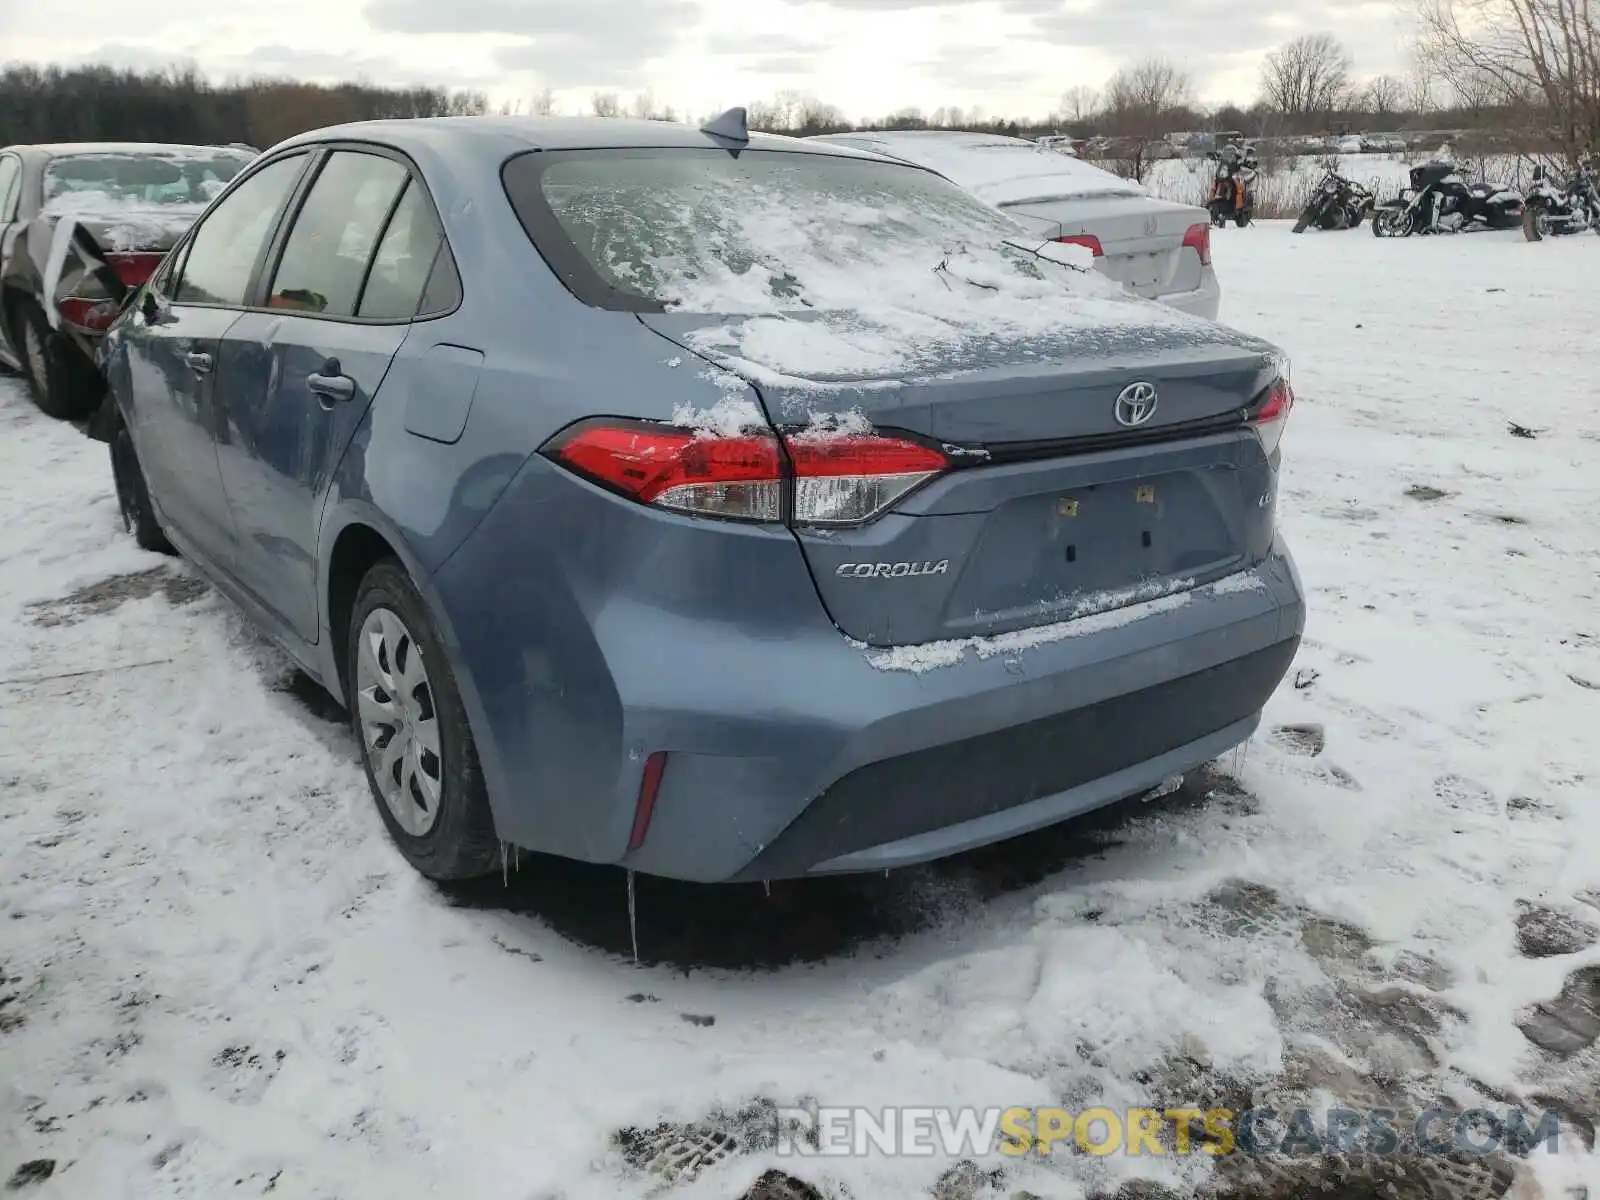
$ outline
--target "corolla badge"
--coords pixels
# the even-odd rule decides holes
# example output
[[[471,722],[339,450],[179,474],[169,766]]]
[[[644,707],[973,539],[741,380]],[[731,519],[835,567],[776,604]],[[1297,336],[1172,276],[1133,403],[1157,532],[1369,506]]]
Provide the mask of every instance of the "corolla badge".
[[[845,563],[836,568],[835,576],[851,578],[904,578],[908,577],[946,574],[949,569],[949,559],[935,561],[909,562]]]
[[[1118,395],[1114,404],[1114,418],[1123,427],[1135,427],[1143,424],[1153,416],[1158,404],[1157,388],[1152,383],[1141,381],[1126,386]]]

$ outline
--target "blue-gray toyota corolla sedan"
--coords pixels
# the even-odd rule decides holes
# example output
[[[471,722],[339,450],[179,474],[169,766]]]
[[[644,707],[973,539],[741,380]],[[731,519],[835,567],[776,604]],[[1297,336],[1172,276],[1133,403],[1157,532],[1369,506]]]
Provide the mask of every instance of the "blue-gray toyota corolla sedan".
[[[701,129],[651,122],[469,118],[356,124],[303,135],[271,149],[227,187],[122,312],[104,353],[117,411],[110,455],[123,516],[144,547],[179,550],[351,711],[379,813],[404,856],[426,876],[457,879],[497,868],[508,845],[696,881],[758,880],[902,866],[1024,833],[1157,786],[1246,740],[1294,656],[1305,620],[1300,581],[1275,524],[1280,439],[1293,401],[1286,360],[1270,344],[1126,295],[1076,247],[1039,240],[935,173],[838,146],[748,134],[737,110]]]

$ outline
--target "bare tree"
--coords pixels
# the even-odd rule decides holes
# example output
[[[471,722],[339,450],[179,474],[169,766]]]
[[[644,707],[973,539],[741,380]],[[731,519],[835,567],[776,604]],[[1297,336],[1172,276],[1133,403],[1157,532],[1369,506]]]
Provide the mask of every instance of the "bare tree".
[[[1060,112],[1064,120],[1073,123],[1082,123],[1090,121],[1101,111],[1101,98],[1097,89],[1082,84],[1069,87],[1062,95]]]
[[[1361,93],[1363,106],[1377,117],[1387,117],[1403,111],[1406,103],[1407,88],[1403,80],[1392,74],[1381,74],[1368,81]]]
[[[1484,97],[1495,107],[1536,110],[1545,120],[1561,153],[1571,162],[1600,150],[1600,7],[1591,0],[1418,0],[1419,44],[1422,58],[1459,97]]]
[[[1118,155],[1119,169],[1141,182],[1150,160],[1150,147],[1167,133],[1181,127],[1185,118],[1193,118],[1189,112],[1193,91],[1192,80],[1186,71],[1171,60],[1153,56],[1118,69],[1104,88],[1104,122],[1107,133],[1121,142],[1125,153]]]
[[[1342,44],[1330,33],[1312,33],[1296,38],[1268,54],[1263,64],[1261,82],[1264,103],[1292,123],[1304,126],[1323,121],[1347,100],[1350,87],[1351,56]]]
[[[620,99],[616,92],[595,92],[591,98],[591,110],[596,117],[609,118],[616,118],[622,116],[623,107]]]
[[[554,95],[553,89],[546,87],[532,100],[530,108],[532,115],[540,117],[550,117],[556,115],[558,110]]]

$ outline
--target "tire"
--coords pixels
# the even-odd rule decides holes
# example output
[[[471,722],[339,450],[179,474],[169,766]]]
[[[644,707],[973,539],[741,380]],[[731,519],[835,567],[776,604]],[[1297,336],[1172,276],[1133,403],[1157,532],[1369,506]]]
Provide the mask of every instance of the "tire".
[[[1414,221],[1409,211],[1400,209],[1378,209],[1373,213],[1372,224],[1372,232],[1375,237],[1408,237],[1414,230]]]
[[[1245,210],[1237,213],[1235,217],[1236,227],[1243,228],[1247,226],[1251,223],[1252,218],[1250,210]]]
[[[438,881],[464,880],[488,874],[500,866],[500,851],[481,767],[461,697],[426,603],[401,565],[391,558],[375,564],[359,584],[348,627],[346,674],[348,705],[373,798],[385,827],[404,858],[423,876]],[[384,755],[393,747],[399,755],[387,766]]]
[[[1315,218],[1314,205],[1308,205],[1301,213],[1292,230],[1293,234],[1301,234],[1308,228]]]
[[[1539,207],[1531,205],[1524,209],[1522,224],[1522,229],[1525,239],[1530,242],[1539,242],[1543,240],[1544,234],[1539,223]]]
[[[110,454],[114,484],[125,529],[133,534],[137,545],[146,550],[170,555],[176,553],[157,520],[130,432],[120,420],[110,442]]]
[[[50,327],[43,313],[35,303],[22,307],[18,328],[22,362],[34,401],[43,413],[58,420],[81,420],[92,414],[104,395],[104,382],[97,368],[85,359],[75,346]]]

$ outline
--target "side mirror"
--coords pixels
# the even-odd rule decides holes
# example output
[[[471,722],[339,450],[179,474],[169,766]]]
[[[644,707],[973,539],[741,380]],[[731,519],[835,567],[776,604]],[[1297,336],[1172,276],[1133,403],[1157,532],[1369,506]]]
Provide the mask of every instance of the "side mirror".
[[[141,311],[146,323],[154,323],[158,317],[160,312],[159,305],[154,295],[148,288],[143,289],[140,305]]]

